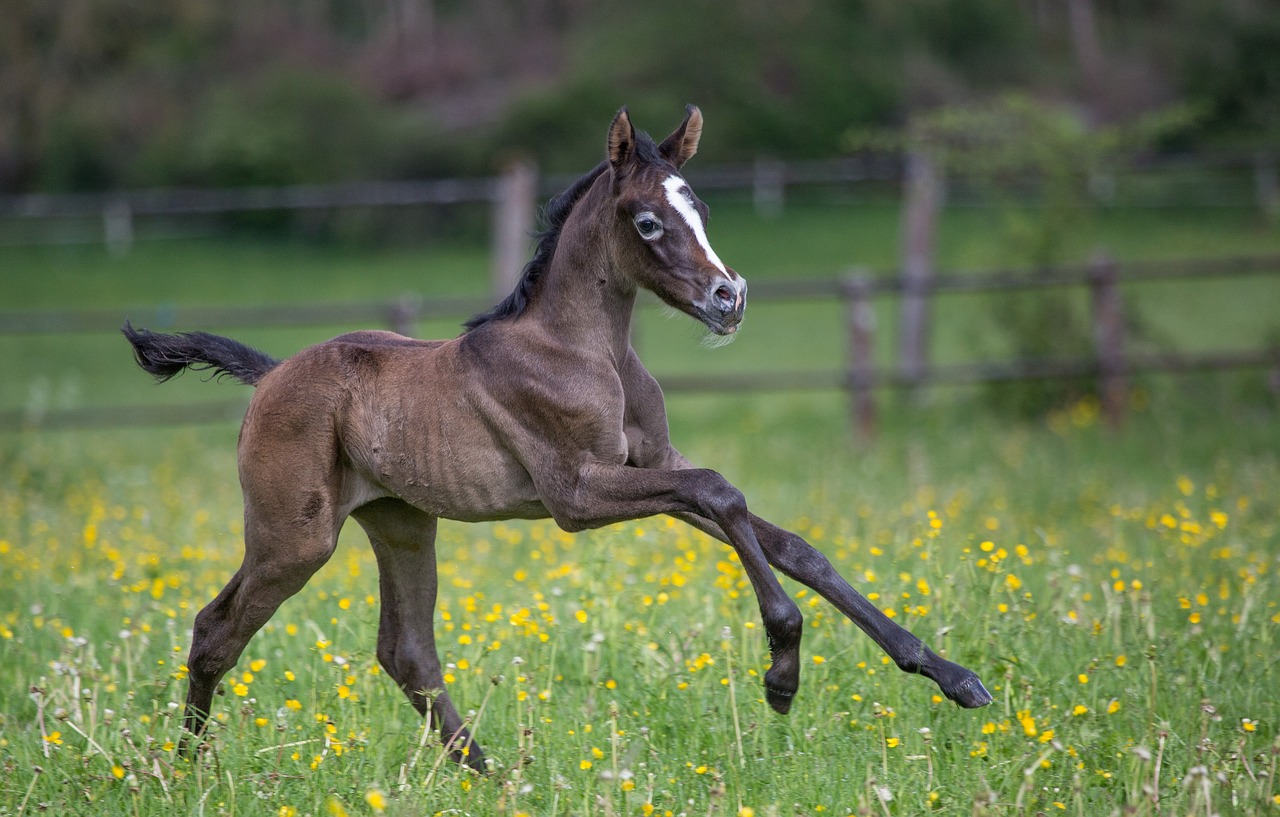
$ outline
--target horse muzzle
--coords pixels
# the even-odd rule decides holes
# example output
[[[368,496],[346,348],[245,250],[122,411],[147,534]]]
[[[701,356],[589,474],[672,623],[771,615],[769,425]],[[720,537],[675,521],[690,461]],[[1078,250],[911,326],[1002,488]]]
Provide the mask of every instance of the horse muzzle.
[[[747,285],[745,279],[730,270],[726,275],[717,277],[708,287],[702,299],[695,304],[701,319],[715,334],[728,335],[736,331],[743,318],[746,302]]]

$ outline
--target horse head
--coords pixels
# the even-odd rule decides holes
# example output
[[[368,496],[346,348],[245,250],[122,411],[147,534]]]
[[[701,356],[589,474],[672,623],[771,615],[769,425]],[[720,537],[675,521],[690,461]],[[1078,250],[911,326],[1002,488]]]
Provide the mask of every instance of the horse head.
[[[697,151],[703,120],[699,108],[689,105],[683,123],[659,144],[634,129],[626,108],[618,112],[608,131],[607,153],[613,176],[613,193],[617,215],[614,245],[617,267],[637,285],[650,290],[670,306],[701,321],[714,334],[727,337],[736,332],[745,312],[747,281],[721,261],[707,239],[708,207],[695,195],[679,170]]]

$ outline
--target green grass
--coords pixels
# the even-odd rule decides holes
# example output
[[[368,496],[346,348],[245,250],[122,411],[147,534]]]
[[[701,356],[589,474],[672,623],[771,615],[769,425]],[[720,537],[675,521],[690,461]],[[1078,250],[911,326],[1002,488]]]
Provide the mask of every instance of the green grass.
[[[242,551],[233,423],[194,428],[0,435],[0,814],[228,815],[613,814],[1275,814],[1280,741],[1277,669],[1280,447],[1274,398],[1257,374],[1137,379],[1125,429],[1105,431],[1092,397],[1073,401],[1033,421],[991,414],[975,389],[938,390],[922,408],[881,395],[882,424],[874,443],[854,442],[839,393],[671,397],[671,432],[683,452],[738,484],[756,512],[802,533],[875,602],[940,651],[980,672],[997,700],[973,713],[936,699],[931,684],[885,665],[873,644],[825,603],[784,580],[806,617],[802,687],[791,715],[781,718],[763,703],[759,679],[769,660],[750,589],[730,550],[661,517],[570,537],[548,523],[441,526],[440,646],[459,709],[476,711],[476,736],[499,766],[486,780],[453,767],[375,661],[377,568],[358,528],[349,525],[330,564],[257,635],[217,699],[212,750],[189,762],[174,753],[192,619],[237,567]],[[5,309],[110,308],[161,304],[268,303],[484,292],[488,262],[481,248],[430,246],[377,251],[228,239],[140,244],[122,260],[94,248],[0,249]],[[757,221],[744,204],[717,202],[711,232],[719,253],[751,280],[840,274],[855,262],[886,270],[895,262],[896,211],[888,206],[797,202],[777,221]],[[188,379],[154,388],[133,366],[119,337],[0,338],[0,407],[150,404],[247,396],[247,390]],[[842,346],[839,308],[813,304],[754,304],[740,340],[721,350],[702,349],[688,319],[642,310],[637,342],[657,373],[839,366]],[[1134,342],[1188,349],[1259,345],[1274,328],[1275,278],[1133,286],[1146,334]],[[1125,259],[1277,252],[1280,238],[1243,211],[1121,211],[1070,240],[1069,257],[1085,259],[1100,241]],[[959,360],[1001,351],[992,298],[954,295],[937,301],[936,360]],[[978,268],[1001,262],[989,212],[948,212],[939,246],[946,267]],[[278,355],[349,327],[235,332]],[[892,362],[893,302],[878,302],[880,359]],[[422,335],[452,335],[456,322],[421,326]]]
[[[997,698],[989,709],[966,712],[938,699],[927,680],[899,674],[851,624],[792,582],[783,582],[806,615],[803,682],[793,713],[781,718],[763,704],[759,680],[768,656],[749,586],[729,549],[659,518],[568,537],[548,523],[441,526],[440,645],[459,707],[479,711],[476,735],[499,766],[491,779],[476,779],[447,762],[375,660],[377,569],[357,528],[346,530],[334,560],[257,635],[218,698],[214,750],[193,763],[174,754],[191,618],[235,569],[240,551],[233,426],[166,431],[6,435],[0,445],[0,719],[0,811],[113,814],[372,814],[369,793],[385,795],[389,814],[645,813],[812,814],[967,812],[980,800],[983,813],[1108,814],[1200,813],[1271,814],[1277,732],[1275,641],[1280,623],[1275,557],[1280,541],[1274,414],[1236,405],[1229,430],[1214,426],[1220,406],[1197,411],[1155,400],[1118,437],[1103,430],[1087,403],[1041,423],[1007,425],[974,415],[898,414],[869,449],[848,442],[838,397],[673,400],[673,432],[693,459],[719,468],[745,491],[755,510],[803,533],[866,593],[936,648],[979,671]]]

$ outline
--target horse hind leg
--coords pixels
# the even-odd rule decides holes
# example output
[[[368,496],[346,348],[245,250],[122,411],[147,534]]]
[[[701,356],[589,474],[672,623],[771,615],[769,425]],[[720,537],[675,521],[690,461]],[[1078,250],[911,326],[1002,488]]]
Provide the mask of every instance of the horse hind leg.
[[[218,596],[196,615],[188,661],[188,688],[183,726],[190,736],[199,736],[205,727],[218,683],[236,663],[247,644],[286,599],[298,592],[316,571],[328,561],[336,545],[336,527],[328,515],[309,513],[317,503],[316,495],[299,501],[309,512],[283,522],[255,513],[252,505],[247,505],[244,562]]]
[[[368,534],[378,563],[381,600],[381,610],[377,652],[380,663],[421,714],[430,716],[453,760],[483,773],[488,771],[484,753],[471,736],[446,690],[434,636],[434,611],[437,593],[435,539],[438,519],[396,499],[381,499],[358,508],[352,515]]]

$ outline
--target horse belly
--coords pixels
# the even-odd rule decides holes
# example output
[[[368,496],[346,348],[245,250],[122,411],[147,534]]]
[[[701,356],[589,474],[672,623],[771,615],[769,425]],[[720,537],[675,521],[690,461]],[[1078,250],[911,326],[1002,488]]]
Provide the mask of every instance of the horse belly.
[[[387,492],[432,515],[463,521],[479,521],[514,518],[544,518],[548,515],[526,470],[490,434],[483,422],[446,423],[438,416],[416,416],[412,422],[402,417],[398,422],[381,413],[367,417],[360,425],[370,433],[356,465]]]
[[[432,475],[427,485],[406,484],[401,490],[401,496],[412,505],[440,517],[468,522],[518,518],[534,519],[548,516],[527,473],[516,463],[495,462],[491,456],[484,462],[436,461],[426,469]]]

